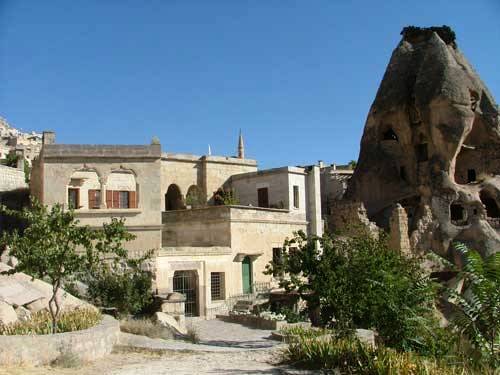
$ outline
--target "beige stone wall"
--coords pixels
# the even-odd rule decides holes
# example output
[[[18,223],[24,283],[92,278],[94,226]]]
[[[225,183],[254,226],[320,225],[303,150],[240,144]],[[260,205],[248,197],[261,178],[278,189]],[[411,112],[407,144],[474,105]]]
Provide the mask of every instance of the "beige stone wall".
[[[272,248],[282,247],[284,240],[298,230],[307,231],[307,223],[304,218],[293,215],[287,210],[234,206],[211,206],[206,208],[163,212],[163,247],[157,258],[157,286],[160,291],[168,292],[172,291],[175,270],[195,270],[198,278],[198,300],[201,315],[207,314],[209,309],[223,305],[224,301],[211,301],[210,290],[210,272],[225,272],[225,298],[242,294],[242,260],[247,254],[252,260],[252,282],[257,283],[266,283],[271,281],[271,277],[263,274],[266,264],[272,260]]]
[[[0,164],[0,192],[9,191],[19,189],[26,189],[28,186],[25,181],[25,176],[24,171],[20,170],[20,169],[8,167]]]
[[[156,151],[153,146],[140,147],[132,146],[128,147],[64,145],[45,145],[40,158],[40,162],[34,163],[31,191],[45,204],[50,206],[57,203],[67,206],[68,198],[68,187],[72,178],[75,174],[86,173],[90,176],[95,172],[106,190],[107,183],[122,185],[120,177],[114,182],[115,171],[127,171],[133,174],[137,185],[138,207],[134,209],[115,209],[111,208],[93,209],[88,209],[88,204],[83,208],[75,210],[75,215],[82,225],[88,225],[92,227],[101,227],[104,222],[109,222],[112,217],[124,218],[129,231],[137,235],[137,239],[127,244],[127,248],[136,254],[152,249],[158,249],[161,245],[161,238],[160,159],[159,144]],[[88,186],[96,187],[96,181],[94,177],[84,182]],[[80,199],[85,200],[87,195],[83,192]],[[125,176],[125,180],[129,183],[130,176]]]
[[[161,198],[162,210],[165,206],[165,195],[170,185],[174,184],[178,186],[181,192],[183,199],[185,199],[189,188],[195,184],[202,191],[208,202],[211,199],[213,192],[224,185],[232,175],[243,173],[256,171],[257,165],[254,160],[214,156],[201,156],[186,154],[163,153],[162,155],[161,172]]]

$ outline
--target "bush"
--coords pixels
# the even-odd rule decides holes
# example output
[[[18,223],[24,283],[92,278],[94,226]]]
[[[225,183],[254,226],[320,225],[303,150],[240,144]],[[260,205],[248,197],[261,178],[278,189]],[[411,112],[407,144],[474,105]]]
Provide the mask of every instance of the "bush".
[[[0,325],[0,335],[37,335],[52,334],[52,319],[50,314],[47,310],[43,310],[36,313],[32,314],[31,319],[26,321],[20,321],[7,325]],[[87,308],[78,309],[61,312],[58,322],[58,332],[70,332],[87,329],[96,326],[102,319],[101,313],[94,309]]]
[[[313,335],[304,334],[296,337],[290,341],[288,347],[282,354],[283,361],[297,367],[318,370],[337,370],[341,373],[354,374],[422,374],[437,375],[474,373],[461,367],[452,366],[444,362],[425,358],[411,352],[403,353],[384,347],[373,348],[365,345],[355,339],[338,339],[326,337],[317,338]],[[485,374],[489,369],[483,369]]]
[[[437,286],[424,274],[419,265],[418,259],[408,258],[389,249],[383,239],[376,240],[364,234],[350,239],[332,238],[326,235],[322,238],[312,237],[308,238],[300,231],[295,237],[285,243],[279,263],[271,262],[265,273],[283,275],[280,284],[288,291],[297,291],[307,303],[310,311],[320,309],[322,325],[334,328],[338,331],[348,331],[356,328],[375,329],[386,345],[397,349],[408,350],[416,350],[426,354],[444,355],[447,350],[448,343],[435,333],[439,328],[433,312]]]
[[[168,340],[173,339],[174,335],[170,329],[157,323],[155,323],[148,319],[131,319],[127,320],[122,320],[120,323],[120,327],[121,331],[137,335],[146,336],[152,338],[158,338]]]

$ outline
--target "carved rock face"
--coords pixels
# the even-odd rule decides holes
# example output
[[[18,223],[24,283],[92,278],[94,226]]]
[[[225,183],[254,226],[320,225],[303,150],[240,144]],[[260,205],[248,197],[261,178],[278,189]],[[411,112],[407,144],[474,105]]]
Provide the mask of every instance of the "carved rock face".
[[[485,255],[500,250],[500,122],[499,111],[490,93],[452,40],[445,43],[437,33],[426,30],[418,37],[405,35],[392,56],[366,121],[358,164],[346,194],[347,199],[364,203],[370,218],[386,229],[394,202],[400,203],[408,212],[410,240],[414,249],[424,251],[432,250],[441,254],[452,256],[451,242],[460,240]]]

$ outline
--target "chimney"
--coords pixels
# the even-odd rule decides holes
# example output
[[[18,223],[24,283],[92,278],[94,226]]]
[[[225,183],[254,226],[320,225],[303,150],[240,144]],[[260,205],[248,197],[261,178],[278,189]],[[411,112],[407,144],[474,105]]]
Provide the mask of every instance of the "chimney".
[[[43,145],[50,144],[54,144],[55,142],[55,132],[51,131],[43,131],[42,139],[42,143]]]

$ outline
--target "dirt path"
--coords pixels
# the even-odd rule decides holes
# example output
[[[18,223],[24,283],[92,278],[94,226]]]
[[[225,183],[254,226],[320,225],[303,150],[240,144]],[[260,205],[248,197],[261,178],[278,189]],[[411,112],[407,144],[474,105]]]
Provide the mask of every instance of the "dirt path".
[[[276,360],[276,351],[272,349],[259,350],[232,352],[187,352],[167,351],[157,352],[120,350],[101,360],[75,368],[36,367],[32,368],[6,368],[0,369],[0,375],[40,375],[44,374],[65,375],[132,375],[139,374],[152,375],[175,374],[278,374],[282,372],[273,364]]]

